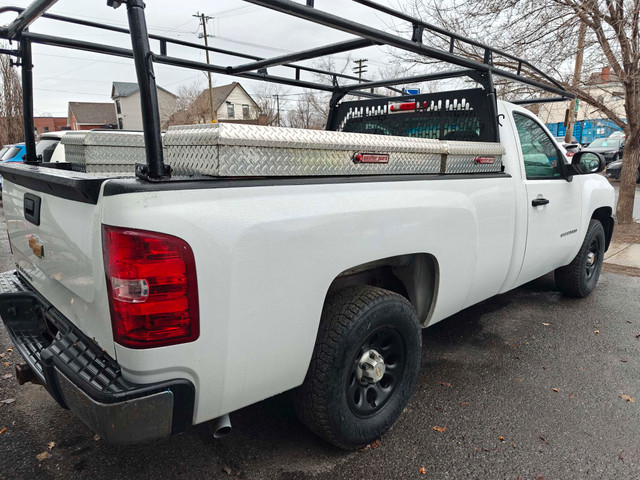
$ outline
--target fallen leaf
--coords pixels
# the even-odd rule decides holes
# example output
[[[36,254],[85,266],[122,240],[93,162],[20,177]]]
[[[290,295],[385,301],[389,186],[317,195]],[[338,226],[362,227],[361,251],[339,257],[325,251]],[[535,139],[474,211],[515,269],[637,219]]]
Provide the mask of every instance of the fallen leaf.
[[[419,469],[419,473],[423,475],[426,475],[426,468],[424,467],[422,467]]]
[[[568,397],[568,398],[573,399],[574,397],[574,392],[571,392],[569,396]]]
[[[460,402],[460,405],[468,405],[468,402],[467,401],[464,401]]]
[[[545,440],[543,437],[539,437],[539,439],[543,444],[547,444],[546,438]]]
[[[522,381],[524,380],[516,377],[515,376],[515,380],[519,382],[520,383],[524,382]]]
[[[7,368],[8,368],[10,364],[8,363],[10,362],[4,362],[4,367]]]
[[[447,382],[444,382],[440,381],[439,384],[446,387],[451,387],[451,383]]]
[[[442,433],[446,431],[446,427],[432,426],[433,430],[438,431],[436,432]]]
[[[12,353],[13,351],[13,347],[8,347],[7,350],[8,353]]]
[[[11,374],[5,374],[4,376],[3,374],[3,379],[9,379],[13,377],[13,375]]]
[[[595,330],[594,332],[595,334],[599,334],[601,332],[599,330]]]
[[[635,398],[628,395],[621,395],[618,397],[624,400],[625,400],[630,403],[635,403]]]
[[[51,451],[55,446],[56,445],[55,442],[52,441],[48,443],[48,449]]]
[[[51,457],[51,455],[46,451],[36,455],[36,459],[41,462],[42,461]]]
[[[375,449],[379,448],[381,444],[381,440],[379,439],[370,444],[371,449]]]
[[[512,442],[511,444],[510,442],[510,446],[515,449],[516,448],[517,448],[516,444]]]
[[[545,477],[540,474],[536,474],[536,476],[535,480],[545,480]]]
[[[550,326],[550,323],[547,323],[543,322],[542,325],[545,326]]]
[[[0,403],[5,404],[10,404],[14,402],[15,402],[15,398],[7,398],[9,399],[0,400]]]
[[[636,336],[636,338],[640,338],[640,334],[639,332]]]
[[[579,367],[578,370],[579,371],[583,371],[584,370],[583,367]]]
[[[555,387],[551,389],[553,390],[553,391],[557,393],[559,392],[559,389]]]
[[[510,343],[506,345],[510,346],[509,347],[513,348],[517,348],[519,345],[520,344]]]
[[[93,436],[94,441],[100,441],[101,438],[99,434],[94,434],[94,438]]]
[[[444,412],[446,410],[442,407],[437,406],[433,407],[438,411],[440,412]]]
[[[502,442],[504,442],[504,440],[505,440],[503,436],[498,436],[498,440]]]
[[[629,362],[628,361],[628,359],[620,359],[620,362],[625,363]]]
[[[4,426],[1,430],[0,428],[0,434],[2,434],[6,432],[7,430],[6,426],[5,428]]]
[[[226,466],[224,468],[223,466],[223,470],[227,475],[231,476],[232,474],[232,469],[230,467]]]

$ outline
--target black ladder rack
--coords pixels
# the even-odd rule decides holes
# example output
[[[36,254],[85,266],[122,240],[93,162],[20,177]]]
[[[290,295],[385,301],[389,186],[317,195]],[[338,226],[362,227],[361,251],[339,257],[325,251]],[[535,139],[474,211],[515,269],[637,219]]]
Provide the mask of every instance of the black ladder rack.
[[[126,5],[129,29],[45,12],[59,0],[34,0],[27,8],[13,7],[0,7],[0,15],[11,11],[18,14],[10,24],[0,28],[0,38],[19,42],[19,49],[0,51],[18,58],[22,69],[23,109],[26,149],[25,163],[36,164],[33,112],[32,43],[86,51],[134,59],[141,96],[146,154],[146,165],[137,165],[136,176],[149,181],[161,181],[171,178],[171,169],[164,162],[155,76],[153,67],[155,63],[323,91],[331,93],[329,127],[335,122],[335,112],[344,96],[351,95],[373,99],[385,97],[374,92],[373,88],[386,88],[397,93],[403,93],[396,86],[404,84],[460,77],[467,77],[480,84],[486,93],[488,113],[493,122],[493,140],[498,141],[498,121],[496,97],[493,79],[495,75],[552,93],[554,97],[525,100],[520,103],[567,100],[576,97],[560,83],[527,61],[505,52],[428,23],[370,0],[352,0],[359,4],[410,23],[412,28],[412,38],[408,39],[316,9],[313,0],[308,0],[303,4],[288,0],[247,0],[243,1],[351,34],[355,38],[345,41],[270,58],[261,57],[147,33],[143,0],[107,0],[107,5],[117,8],[122,4]],[[374,81],[302,65],[297,62],[375,45],[385,45],[454,65],[460,69]],[[63,23],[67,23],[125,34],[131,37],[131,49],[30,32],[28,27],[40,17]],[[241,59],[241,63],[234,65],[209,64],[169,55],[169,46],[177,46],[209,51]],[[445,50],[425,45],[424,38],[428,32],[449,38],[449,49]],[[484,54],[481,62],[455,52],[457,43],[481,49]],[[500,56],[514,63],[512,70],[496,67],[493,62],[494,56]],[[276,66],[286,67],[293,76],[281,76],[270,74],[267,69]],[[329,83],[302,79],[302,72],[328,77]],[[157,51],[152,50],[150,41],[157,42]]]

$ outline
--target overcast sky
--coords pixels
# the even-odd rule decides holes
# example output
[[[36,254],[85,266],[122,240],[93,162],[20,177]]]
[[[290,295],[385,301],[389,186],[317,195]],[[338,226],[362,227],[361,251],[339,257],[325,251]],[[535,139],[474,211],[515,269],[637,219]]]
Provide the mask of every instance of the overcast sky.
[[[199,11],[215,18],[208,24],[214,37],[209,41],[216,46],[264,57],[268,57],[353,38],[346,34],[239,0],[147,0],[146,16],[149,32],[201,43],[199,21],[192,16]],[[137,81],[132,60],[34,44],[34,79],[35,115],[67,116],[68,101],[109,102],[112,81]],[[126,6],[115,10],[106,6],[106,0],[60,0],[49,12],[126,27]],[[40,18],[32,27],[32,31],[130,48],[129,36],[99,31]],[[317,8],[382,29],[387,29],[400,24],[389,17],[347,0],[314,0]],[[205,88],[207,78],[200,72],[155,64],[157,81],[160,86],[174,92],[182,85],[191,85],[198,81]],[[387,49],[379,47],[372,47],[354,52],[353,58],[369,58],[371,71],[387,66]],[[193,52],[170,46],[168,54],[204,61],[204,52]],[[221,66],[243,63],[241,59],[215,54],[210,61]],[[14,5],[23,7],[29,4],[29,0],[0,0],[0,6]],[[233,81],[233,77],[215,75],[215,85],[223,85]],[[240,79],[241,83],[251,92],[261,83]],[[385,4],[402,5],[404,0],[380,0]],[[0,22],[9,23],[15,14],[4,14]],[[338,61],[345,62],[347,54],[337,55]],[[152,50],[159,51],[157,42],[152,42]],[[282,70],[272,69],[269,73],[282,73]]]

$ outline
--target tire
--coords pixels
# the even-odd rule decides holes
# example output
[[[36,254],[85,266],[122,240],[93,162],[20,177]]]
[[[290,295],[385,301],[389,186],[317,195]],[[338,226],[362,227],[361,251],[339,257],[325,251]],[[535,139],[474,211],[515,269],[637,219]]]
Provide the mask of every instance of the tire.
[[[294,391],[294,403],[298,416],[307,427],[331,444],[343,449],[356,449],[372,443],[391,427],[407,403],[417,380],[421,351],[421,330],[414,308],[404,297],[383,289],[369,286],[348,287],[331,295],[326,301],[312,358],[304,383]],[[383,356],[385,369],[376,383],[367,384],[365,379],[359,382],[358,375],[363,371],[359,366],[366,353],[372,349]]]
[[[636,184],[640,183],[640,167],[639,169],[636,173]]]
[[[564,293],[569,296],[582,298],[590,294],[596,286],[601,271],[605,248],[605,232],[601,223],[597,220],[591,220],[582,245],[578,253],[572,262],[568,265],[555,270],[555,279],[557,287]]]

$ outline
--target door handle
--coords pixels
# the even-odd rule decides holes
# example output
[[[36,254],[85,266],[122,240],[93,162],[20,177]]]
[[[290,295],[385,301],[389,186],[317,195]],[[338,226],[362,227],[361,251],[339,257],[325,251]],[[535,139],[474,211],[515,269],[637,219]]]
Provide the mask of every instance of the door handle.
[[[537,198],[533,200],[532,201],[532,206],[535,207],[541,206],[549,204],[549,200],[544,198]]]

